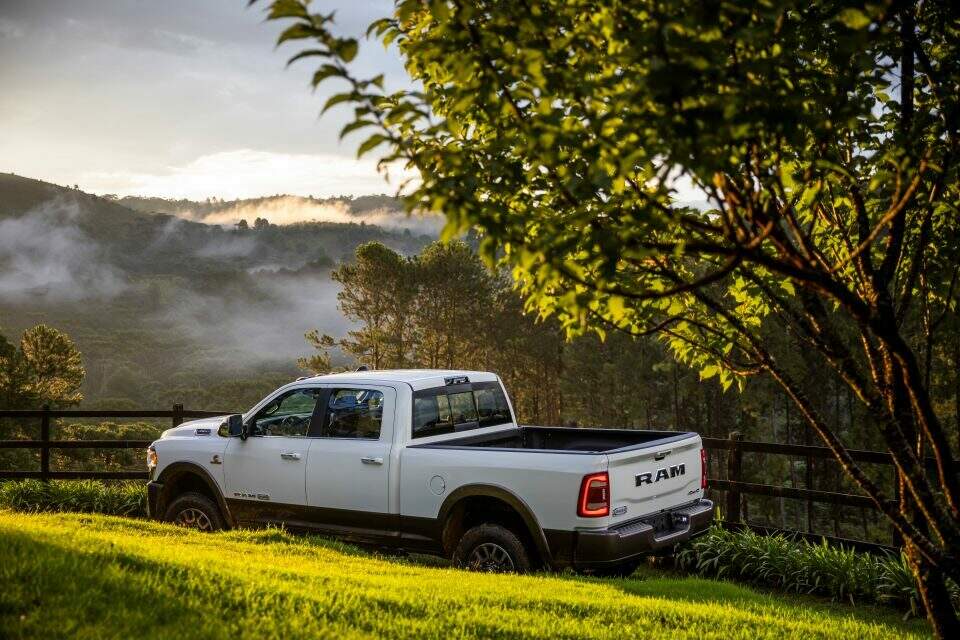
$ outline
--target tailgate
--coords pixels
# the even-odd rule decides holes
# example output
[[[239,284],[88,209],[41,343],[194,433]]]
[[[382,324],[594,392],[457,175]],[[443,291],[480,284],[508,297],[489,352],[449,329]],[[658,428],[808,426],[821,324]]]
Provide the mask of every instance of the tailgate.
[[[666,509],[674,508],[702,497],[701,480],[701,438],[695,434],[677,439],[665,438],[662,444],[658,442],[648,443],[643,448],[609,452],[607,456],[610,481],[611,514],[613,523],[620,521],[656,513]]]

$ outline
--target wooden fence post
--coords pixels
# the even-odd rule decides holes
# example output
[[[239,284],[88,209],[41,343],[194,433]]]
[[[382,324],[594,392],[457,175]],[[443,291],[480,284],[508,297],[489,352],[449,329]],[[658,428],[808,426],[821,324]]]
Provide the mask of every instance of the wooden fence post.
[[[49,447],[50,439],[50,406],[46,403],[42,408],[43,414],[41,415],[40,436],[41,443],[40,460],[40,468],[41,480],[45,481],[49,480],[50,474],[50,451]]]
[[[182,424],[184,420],[183,412],[184,410],[183,405],[178,403],[174,403],[172,409],[172,426],[176,427]]]
[[[744,438],[740,432],[734,431],[729,434],[729,438],[731,445],[728,451],[727,464],[727,480],[737,482],[741,481],[742,451],[739,444]],[[739,491],[735,489],[731,489],[727,491],[725,520],[738,523],[742,521],[741,512],[741,495]]]

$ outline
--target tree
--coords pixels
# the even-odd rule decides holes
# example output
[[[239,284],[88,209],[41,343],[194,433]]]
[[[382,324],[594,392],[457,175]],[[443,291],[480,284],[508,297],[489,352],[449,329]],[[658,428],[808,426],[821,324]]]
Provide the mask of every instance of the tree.
[[[308,343],[315,349],[315,353],[309,356],[298,358],[297,365],[300,369],[316,374],[323,374],[331,372],[331,360],[329,352],[336,344],[335,338],[327,334],[320,334],[318,330],[311,330],[306,333],[305,337]]]
[[[338,295],[341,309],[346,316],[361,322],[362,327],[349,333],[341,343],[345,351],[373,368],[396,367],[406,366],[412,344],[409,325],[412,312],[411,305],[415,292],[411,271],[414,267],[411,262],[379,242],[369,242],[357,248],[354,262],[341,265],[330,275],[344,287]]]
[[[246,220],[247,219],[241,219],[235,225],[237,230],[242,231],[247,231],[249,228],[249,226]]]
[[[406,162],[421,174],[404,192],[407,207],[443,211],[448,235],[477,228],[485,258],[509,265],[531,308],[558,318],[569,333],[615,331],[660,336],[680,359],[728,386],[762,374],[780,386],[797,411],[901,535],[933,629],[940,637],[960,636],[944,578],[960,581],[960,485],[943,422],[931,395],[930,362],[944,319],[955,318],[960,244],[957,154],[960,84],[960,7],[944,0],[897,2],[817,1],[628,3],[536,0],[514,3],[397,1],[395,15],[373,23],[370,32],[398,47],[418,90],[385,93],[381,77],[355,78],[347,66],[357,53],[357,41],[331,33],[332,15],[309,15],[304,1],[276,0],[269,17],[295,19],[279,41],[308,38],[319,42],[295,57],[323,56],[314,84],[338,78],[348,87],[326,104],[353,103],[356,117],[343,131],[374,130],[358,148],[361,154],[386,144],[383,163]],[[816,361],[852,393],[870,427],[883,438],[897,467],[900,490],[896,504],[855,461],[822,413],[816,387],[805,383],[805,369]],[[805,351],[803,359],[781,351],[765,335],[786,331]],[[684,185],[701,207],[683,206],[676,190]]]
[[[417,259],[418,283],[422,291],[414,310],[416,325],[418,329],[417,359],[428,368],[452,368],[455,362],[474,360],[483,346],[482,334],[483,322],[490,313],[491,277],[473,251],[462,240],[447,243],[434,242],[425,249]]]
[[[63,407],[79,404],[83,397],[79,390],[85,374],[80,353],[68,335],[44,325],[39,325],[24,332],[17,348],[0,336],[0,406],[7,408],[36,408],[45,404]]]

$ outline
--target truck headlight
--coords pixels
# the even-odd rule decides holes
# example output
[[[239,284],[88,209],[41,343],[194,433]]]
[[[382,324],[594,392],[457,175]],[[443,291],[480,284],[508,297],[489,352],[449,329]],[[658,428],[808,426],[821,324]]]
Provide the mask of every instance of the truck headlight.
[[[157,467],[158,461],[158,457],[155,449],[152,445],[147,448],[147,470],[152,471]]]

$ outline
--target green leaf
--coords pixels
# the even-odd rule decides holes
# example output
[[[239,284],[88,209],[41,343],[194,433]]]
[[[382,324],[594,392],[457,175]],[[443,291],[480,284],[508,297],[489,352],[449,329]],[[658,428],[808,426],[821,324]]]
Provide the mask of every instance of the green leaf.
[[[299,18],[306,19],[309,17],[306,5],[298,0],[275,0],[271,3],[268,18],[271,20],[285,18]]]
[[[355,95],[351,92],[347,92],[345,93],[335,94],[328,99],[321,110],[321,114],[326,113],[329,109],[338,104],[352,100]]]
[[[869,25],[872,21],[869,16],[859,9],[853,8],[846,8],[838,14],[838,18],[844,25],[853,30],[859,30],[864,28]]]
[[[356,57],[358,50],[358,42],[354,39],[341,40],[336,51],[337,54],[344,62],[349,63]]]
[[[310,49],[298,53],[290,58],[287,62],[287,66],[289,66],[293,63],[301,59],[309,57],[331,57],[330,51],[318,49]]]
[[[301,23],[296,23],[282,32],[277,41],[277,45],[289,40],[303,39],[317,36],[320,32],[309,24]]]
[[[710,365],[700,370],[700,380],[707,380],[717,375],[721,371],[717,365]]]
[[[365,120],[356,120],[344,126],[341,131],[339,136],[341,139],[350,133],[361,128],[377,124],[373,121]]]
[[[311,82],[314,87],[316,87],[325,80],[331,77],[345,77],[344,71],[340,68],[332,64],[327,63],[323,65],[315,72]]]
[[[389,138],[382,134],[373,134],[359,146],[357,154],[358,158],[362,156],[379,145],[389,140]]]

